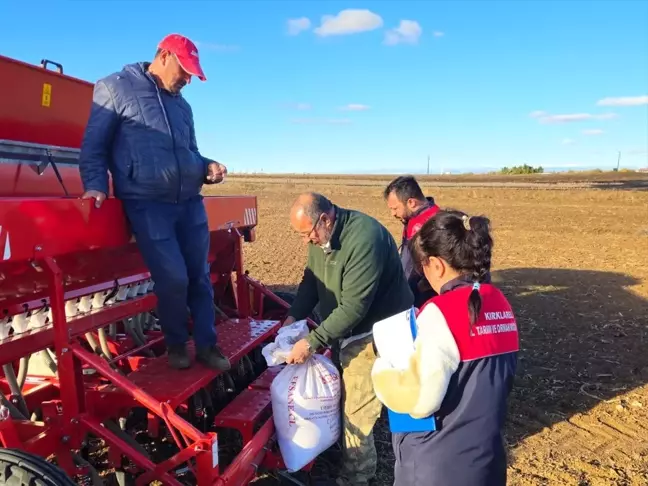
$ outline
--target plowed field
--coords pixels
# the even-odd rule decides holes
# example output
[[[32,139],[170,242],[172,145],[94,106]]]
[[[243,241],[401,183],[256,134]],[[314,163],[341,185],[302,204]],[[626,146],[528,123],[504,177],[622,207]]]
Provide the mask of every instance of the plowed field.
[[[548,485],[567,486],[648,485],[648,191],[564,187],[560,190],[549,190],[546,186],[506,187],[436,185],[432,182],[423,187],[442,206],[488,215],[492,222],[495,237],[494,278],[512,302],[518,317],[522,343],[519,371],[510,404],[506,434],[510,452],[509,483],[514,486]],[[246,264],[252,275],[275,289],[295,289],[305,263],[305,248],[288,224],[289,205],[300,191],[314,190],[329,196],[336,204],[363,211],[384,223],[399,240],[401,224],[390,217],[381,197],[384,182],[374,177],[364,184],[361,177],[319,180],[314,177],[230,177],[223,185],[208,190],[214,194],[253,194],[258,196],[259,223],[256,242],[245,246]],[[377,485],[390,485],[393,461],[388,433],[381,422],[377,432],[377,444],[385,459],[381,461]],[[315,472],[322,477],[328,475],[328,463],[323,459]]]

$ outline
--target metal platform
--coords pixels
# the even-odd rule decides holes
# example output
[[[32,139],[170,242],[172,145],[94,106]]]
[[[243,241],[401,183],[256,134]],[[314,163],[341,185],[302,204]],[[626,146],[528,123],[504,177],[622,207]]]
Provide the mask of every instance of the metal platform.
[[[278,366],[274,366],[267,369],[255,380],[247,387],[251,390],[270,390],[272,383],[276,377],[285,367],[285,365]]]
[[[252,439],[256,425],[269,413],[271,405],[271,394],[269,390],[255,389],[247,389],[240,394],[221,411],[214,419],[214,425],[217,427],[234,429],[240,431],[244,445]]]
[[[127,377],[134,385],[161,402],[167,402],[173,409],[184,402],[192,395],[216,378],[221,372],[212,370],[194,362],[191,368],[184,370],[176,370],[169,367],[166,355],[146,361],[142,366]],[[245,319],[231,319],[217,326],[218,338],[221,344],[223,353],[229,358],[233,366],[254,347],[260,344],[278,330],[281,325],[280,321],[257,321]],[[195,347],[191,343],[188,347],[193,362],[195,354]],[[109,386],[103,393],[111,391]]]

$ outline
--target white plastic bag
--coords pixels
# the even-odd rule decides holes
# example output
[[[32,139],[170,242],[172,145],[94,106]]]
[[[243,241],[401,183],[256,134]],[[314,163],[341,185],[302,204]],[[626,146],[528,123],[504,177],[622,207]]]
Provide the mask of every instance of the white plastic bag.
[[[267,366],[276,366],[285,363],[286,359],[296,342],[307,337],[309,332],[309,328],[306,320],[301,320],[289,325],[283,327],[279,330],[274,342],[267,345],[262,349],[262,354],[266,360]]]
[[[272,408],[279,447],[287,470],[293,472],[300,470],[337,441],[340,435],[341,425],[340,401],[341,397],[341,378],[337,369],[329,359],[316,353],[303,364],[289,365],[278,374],[271,385]]]

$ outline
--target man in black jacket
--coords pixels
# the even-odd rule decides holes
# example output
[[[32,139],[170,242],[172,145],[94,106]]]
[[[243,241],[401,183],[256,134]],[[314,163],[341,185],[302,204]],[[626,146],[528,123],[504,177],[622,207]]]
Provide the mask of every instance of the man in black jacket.
[[[411,176],[399,176],[388,184],[383,193],[384,198],[393,216],[403,222],[403,233],[400,248],[401,261],[409,284],[415,297],[415,306],[420,307],[428,300],[436,295],[423,275],[414,268],[408,246],[409,242],[425,222],[434,216],[440,209],[432,197],[426,197],[415,178]]]

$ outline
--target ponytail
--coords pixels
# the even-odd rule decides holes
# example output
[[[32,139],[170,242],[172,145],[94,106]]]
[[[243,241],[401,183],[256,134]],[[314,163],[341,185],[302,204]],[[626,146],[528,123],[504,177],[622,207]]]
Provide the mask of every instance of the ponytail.
[[[442,210],[424,224],[409,244],[415,262],[419,267],[430,257],[435,256],[443,259],[454,269],[471,278],[473,285],[468,301],[468,308],[471,328],[477,322],[482,308],[482,301],[479,291],[490,271],[493,242],[490,232],[490,220],[483,216],[469,216],[462,212],[450,210]]]
[[[468,301],[468,308],[471,327],[475,325],[481,312],[482,304],[482,300],[479,292],[481,284],[490,270],[491,260],[491,255],[493,242],[489,232],[489,219],[479,216],[473,217],[463,214],[462,220],[466,235],[465,241],[472,254],[472,276],[473,286]]]
[[[472,290],[469,296],[468,305],[470,324],[471,328],[475,325],[479,317],[481,311],[482,303],[481,297],[479,293],[480,286],[480,282],[474,282],[473,285]]]

